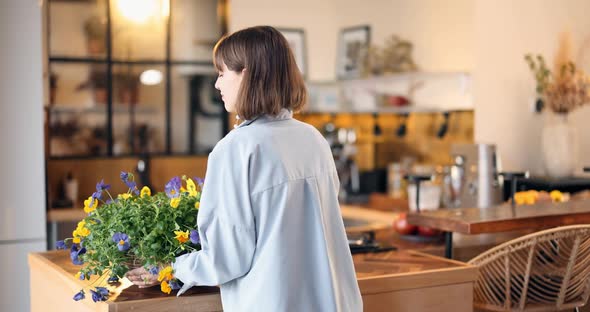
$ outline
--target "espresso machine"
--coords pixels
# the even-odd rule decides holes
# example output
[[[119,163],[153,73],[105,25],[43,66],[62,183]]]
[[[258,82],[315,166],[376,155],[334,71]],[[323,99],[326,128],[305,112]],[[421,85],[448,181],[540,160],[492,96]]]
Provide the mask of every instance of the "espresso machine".
[[[455,144],[451,146],[451,154],[453,162],[447,175],[445,186],[452,199],[452,207],[471,207],[484,208],[496,205],[502,203],[503,191],[503,180],[498,174],[501,170],[501,166],[495,145],[489,144],[475,143],[477,144]]]

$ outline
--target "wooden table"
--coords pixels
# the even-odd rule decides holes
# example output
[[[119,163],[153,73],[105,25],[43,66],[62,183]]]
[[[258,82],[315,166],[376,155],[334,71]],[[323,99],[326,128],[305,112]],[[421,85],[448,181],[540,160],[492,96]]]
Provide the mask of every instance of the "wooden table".
[[[576,200],[563,203],[540,203],[532,205],[518,206],[512,206],[508,204],[487,208],[470,208],[444,209],[432,211],[426,211],[419,213],[412,213],[408,215],[408,223],[429,227],[445,231],[446,248],[445,253],[446,258],[452,258],[452,233],[475,234],[504,232],[520,230],[529,230],[544,229],[559,226],[590,223],[590,200]]]
[[[358,254],[353,257],[364,305],[364,311],[433,311],[472,311],[472,300],[473,284],[477,276],[477,268],[463,263],[412,251],[394,251],[380,253]],[[222,311],[218,288],[214,287],[194,287],[185,295],[178,297],[161,293],[158,286],[141,290],[124,278],[119,285],[108,287],[111,292],[110,298],[107,302],[93,303],[88,293],[86,299],[76,302],[72,300],[73,295],[89,282],[73,278],[79,267],[71,264],[68,251],[52,251],[48,252],[29,254],[29,259],[31,286],[31,311],[118,311]]]

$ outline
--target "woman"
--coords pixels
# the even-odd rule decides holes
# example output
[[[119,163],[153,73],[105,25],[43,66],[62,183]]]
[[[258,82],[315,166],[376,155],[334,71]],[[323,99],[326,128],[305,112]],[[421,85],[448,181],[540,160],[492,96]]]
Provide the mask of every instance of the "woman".
[[[306,101],[306,88],[287,41],[275,28],[264,26],[244,29],[221,39],[214,48],[214,63],[219,73],[215,86],[220,91],[227,111],[237,113],[244,121],[219,142],[209,156],[205,186],[203,190],[197,223],[203,250],[178,257],[173,265],[175,277],[184,283],[179,295],[192,286],[203,285],[220,285],[222,304],[225,311],[362,311],[362,303],[338,202],[339,181],[330,149],[326,141],[315,128],[292,118],[292,112],[300,109]],[[144,286],[158,282],[142,268],[130,272],[128,276],[136,285]]]

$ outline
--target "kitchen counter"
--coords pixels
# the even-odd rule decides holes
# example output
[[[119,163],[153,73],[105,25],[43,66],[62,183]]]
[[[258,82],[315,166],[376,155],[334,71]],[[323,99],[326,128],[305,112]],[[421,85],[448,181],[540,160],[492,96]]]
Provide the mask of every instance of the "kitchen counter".
[[[379,253],[358,254],[354,256],[355,268],[366,311],[472,311],[472,295],[473,283],[477,276],[477,269],[464,263],[441,258],[414,251],[401,250]],[[88,293],[86,299],[78,302],[72,300],[73,295],[89,282],[76,280],[74,276],[79,267],[70,262],[68,251],[52,251],[48,252],[29,254],[29,260],[31,287],[31,311],[138,311],[222,311],[218,288],[214,287],[194,287],[185,295],[178,297],[161,293],[158,286],[141,290],[124,278],[118,286],[108,286],[112,294],[107,302],[93,303]]]

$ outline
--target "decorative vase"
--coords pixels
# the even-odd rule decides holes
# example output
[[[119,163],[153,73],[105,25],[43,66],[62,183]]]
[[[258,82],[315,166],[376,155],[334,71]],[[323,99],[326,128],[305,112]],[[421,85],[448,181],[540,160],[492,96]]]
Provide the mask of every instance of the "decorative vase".
[[[552,118],[547,119],[542,131],[542,145],[544,166],[547,176],[555,178],[560,178],[572,176],[576,168],[577,156],[577,134],[576,130],[568,121],[568,116],[566,112],[565,114],[557,114]]]

